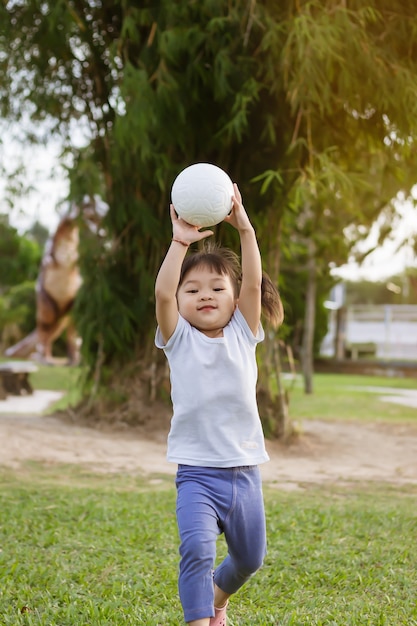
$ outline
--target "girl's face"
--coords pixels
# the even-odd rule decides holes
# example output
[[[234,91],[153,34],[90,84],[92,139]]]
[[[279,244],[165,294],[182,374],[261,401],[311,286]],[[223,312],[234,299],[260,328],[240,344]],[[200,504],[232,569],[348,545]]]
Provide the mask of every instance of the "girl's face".
[[[232,283],[228,275],[220,274],[205,266],[200,266],[192,269],[187,273],[177,293],[178,309],[180,314],[193,326],[209,337],[215,337],[222,336],[224,328],[230,320],[237,304]]]

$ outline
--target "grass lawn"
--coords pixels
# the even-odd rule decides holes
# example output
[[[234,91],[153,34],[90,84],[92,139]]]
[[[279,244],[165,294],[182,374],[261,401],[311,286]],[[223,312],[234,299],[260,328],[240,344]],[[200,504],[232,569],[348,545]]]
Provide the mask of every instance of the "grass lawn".
[[[175,494],[171,479],[157,477],[148,483],[131,476],[98,477],[67,467],[49,469],[31,464],[17,474],[7,470],[0,471],[0,621],[1,625],[90,626],[133,624],[148,626],[177,626],[183,623],[177,592],[177,535],[175,519]],[[266,488],[265,493],[269,538],[269,550],[264,566],[231,603],[229,626],[308,626],[383,626],[417,626],[416,579],[417,545],[415,540],[417,526],[416,487],[400,488],[365,485],[361,488],[312,488],[303,492],[288,493]],[[219,555],[224,554],[224,541],[219,539]]]
[[[5,626],[103,626],[107,625],[180,626],[183,622],[177,590],[178,544],[175,517],[175,493],[172,478],[157,477],[147,482],[137,477],[120,475],[98,476],[86,473],[75,467],[59,466],[52,468],[29,464],[16,472],[0,468],[0,625]],[[417,626],[416,566],[417,560],[417,485],[398,488],[385,485],[365,484],[352,487],[318,486],[291,493],[265,487],[269,548],[264,566],[231,602],[229,626]],[[320,419],[416,421],[417,410],[381,402],[377,395],[364,390],[368,386],[416,388],[413,380],[335,375],[315,375],[315,395],[305,396],[299,383],[290,392],[292,419]],[[64,389],[75,404],[79,390],[78,369],[41,367],[31,378],[36,389]],[[225,542],[219,538],[219,559],[225,552]]]
[[[292,388],[287,381],[286,386],[289,390],[290,407],[290,416],[294,419],[354,420],[373,421],[412,422],[417,423],[417,409],[393,403],[384,402],[379,399],[379,395],[387,395],[382,388],[411,389],[417,390],[417,381],[409,378],[396,378],[333,374],[315,374],[313,379],[314,393],[309,395],[304,394],[302,378],[298,378]],[[381,387],[381,394],[369,391],[368,387]]]
[[[52,366],[37,364],[38,371],[30,374],[30,380],[34,390],[45,390],[62,391],[66,394],[62,399],[53,404],[48,411],[48,413],[53,413],[53,411],[67,408],[69,406],[75,406],[81,401],[81,392],[83,371],[82,367]]]

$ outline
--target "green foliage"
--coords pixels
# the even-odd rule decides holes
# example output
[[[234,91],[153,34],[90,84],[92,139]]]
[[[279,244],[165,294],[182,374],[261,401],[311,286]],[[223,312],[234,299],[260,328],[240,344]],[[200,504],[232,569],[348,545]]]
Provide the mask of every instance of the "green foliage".
[[[72,200],[77,204],[81,204],[86,196],[93,198],[97,196],[102,197],[106,197],[103,180],[103,174],[101,164],[96,161],[93,146],[89,145],[84,148],[71,150],[72,162],[72,166],[67,168],[70,187],[70,195]]]
[[[27,334],[35,328],[36,322],[36,306],[35,283],[31,281],[25,281],[9,289],[3,299],[5,306],[5,312],[7,311],[4,322],[12,322],[18,325],[22,336]]]
[[[19,235],[17,230],[9,225],[8,220],[6,216],[0,216],[0,289],[4,289],[11,286],[30,280],[34,280],[37,275],[41,258],[41,252],[39,244],[35,241],[25,236]]]
[[[84,340],[83,349],[87,357],[84,346],[88,350],[97,352],[100,356],[103,365],[118,357],[119,359],[131,357],[134,346],[135,336],[134,332],[135,324],[134,309],[130,300],[131,294],[122,281],[118,272],[120,268],[116,264],[102,265],[96,268],[95,275],[89,274],[77,299],[75,309],[75,315]],[[84,314],[88,311],[88,317]]]
[[[42,253],[40,245],[36,239],[29,235],[19,235],[18,231],[9,224],[8,217],[3,215],[0,220],[0,335],[3,348],[8,347],[9,343],[16,341],[26,334],[32,331],[35,326],[35,280],[38,274]]]

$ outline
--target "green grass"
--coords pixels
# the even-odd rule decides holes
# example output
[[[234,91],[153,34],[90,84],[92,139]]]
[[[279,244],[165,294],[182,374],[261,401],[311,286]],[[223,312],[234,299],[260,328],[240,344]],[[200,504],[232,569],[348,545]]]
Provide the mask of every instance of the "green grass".
[[[32,387],[36,390],[44,390],[63,391],[65,394],[62,399],[51,405],[47,412],[52,413],[58,410],[63,410],[71,406],[76,406],[81,400],[82,393],[81,392],[82,387],[81,383],[84,370],[80,367],[71,367],[58,365],[52,366],[37,364],[38,371],[30,374],[30,380]]]
[[[38,371],[34,372],[30,375],[30,379],[32,386],[36,389],[59,390],[70,391],[79,385],[82,373],[82,368],[57,365],[58,366],[52,366],[37,364]]]
[[[378,395],[387,395],[382,389],[381,394],[368,391],[366,387],[379,387],[405,389],[417,389],[416,381],[412,379],[333,374],[316,374],[313,379],[314,393],[308,395],[304,394],[302,378],[298,378],[291,389],[288,381],[285,385],[289,388],[290,408],[290,416],[295,420],[301,419],[348,420],[377,421],[375,420],[410,422],[417,423],[417,412],[416,408],[381,401]]]
[[[177,626],[183,623],[177,592],[178,545],[175,518],[175,493],[171,479],[158,476],[147,482],[137,477],[119,475],[100,477],[70,466],[47,468],[31,463],[18,472],[0,469],[0,624],[6,626],[97,626],[131,624],[150,626]],[[417,603],[415,589],[415,565],[417,561],[417,530],[416,486],[398,487],[365,484],[348,488],[312,487],[288,494],[268,487],[265,491],[269,548],[264,566],[231,602],[229,626],[417,626]],[[378,395],[364,390],[367,386],[416,388],[413,380],[320,374],[314,377],[315,395],[305,396],[299,383],[290,393],[292,419],[326,419],[416,421],[416,410],[379,401]],[[78,369],[40,367],[31,380],[37,389],[65,389],[73,399],[78,392]],[[224,541],[219,539],[219,557],[225,554]]]
[[[0,472],[0,621],[1,625],[89,626],[120,625],[177,626],[183,623],[177,592],[177,533],[175,519],[175,492],[171,479],[159,477],[148,483],[136,477],[122,476],[98,477],[70,467],[48,469],[32,464],[18,474],[7,471]],[[417,626],[415,582],[417,512],[415,507],[416,487],[401,488],[365,486],[353,489],[313,488],[303,492],[287,493],[267,488],[265,494],[268,525],[269,549],[264,566],[231,602],[230,626],[264,625],[285,626]],[[224,541],[219,539],[219,555],[225,554]]]

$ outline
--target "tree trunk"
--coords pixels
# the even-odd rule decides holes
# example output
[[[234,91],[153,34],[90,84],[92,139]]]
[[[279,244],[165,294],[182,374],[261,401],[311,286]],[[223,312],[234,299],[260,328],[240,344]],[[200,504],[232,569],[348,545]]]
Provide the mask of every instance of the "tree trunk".
[[[337,360],[345,359],[345,351],[346,329],[346,308],[341,306],[336,312],[336,322],[335,343],[334,355]]]
[[[284,387],[282,380],[282,372],[278,338],[272,333],[266,333],[264,345],[262,350],[260,350],[261,356],[259,383],[257,391],[257,396],[259,411],[265,435],[268,438],[279,438],[285,441],[292,434],[293,429],[289,414],[289,402],[287,390]]]
[[[308,247],[308,251],[307,270],[308,276],[306,292],[306,299],[304,327],[302,346],[302,366],[304,381],[304,390],[306,394],[313,394],[314,351],[315,312],[316,300],[316,267],[315,248],[314,241],[310,239],[307,243]]]
[[[257,391],[258,405],[265,434],[267,438],[279,438],[285,440],[293,431],[292,425],[289,414],[288,394],[283,384],[281,362],[279,350],[279,341],[275,333],[266,330],[264,345],[259,349],[260,357],[259,382]],[[280,256],[282,229],[282,220],[277,218],[275,206],[271,206],[265,223],[266,229],[261,238],[267,261],[267,270],[272,280],[278,285],[280,269]],[[276,227],[270,228],[275,221]]]

